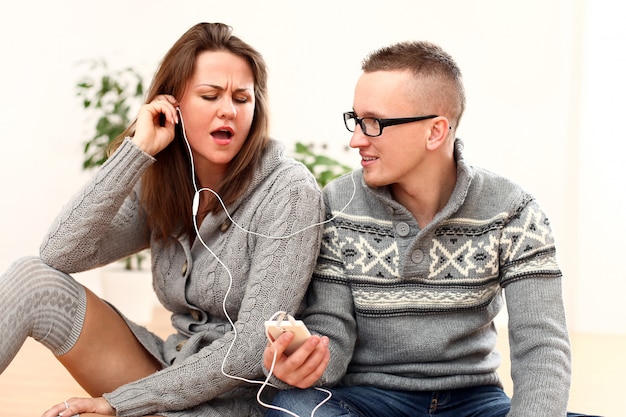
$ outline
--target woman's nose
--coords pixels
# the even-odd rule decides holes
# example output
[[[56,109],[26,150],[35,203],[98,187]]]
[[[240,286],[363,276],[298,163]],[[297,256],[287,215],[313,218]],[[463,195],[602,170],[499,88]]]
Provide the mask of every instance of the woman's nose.
[[[223,100],[218,111],[218,116],[222,118],[226,118],[231,119],[235,117],[237,113],[234,103],[230,100]]]

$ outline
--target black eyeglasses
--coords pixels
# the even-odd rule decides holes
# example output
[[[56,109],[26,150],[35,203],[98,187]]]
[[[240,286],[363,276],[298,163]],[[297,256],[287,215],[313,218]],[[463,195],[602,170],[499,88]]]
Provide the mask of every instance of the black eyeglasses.
[[[348,131],[354,132],[357,124],[359,125],[364,135],[371,137],[376,137],[381,135],[384,127],[409,123],[430,119],[438,117],[438,115],[431,115],[414,117],[396,118],[389,118],[385,119],[368,117],[360,118],[353,112],[343,112],[344,123]]]

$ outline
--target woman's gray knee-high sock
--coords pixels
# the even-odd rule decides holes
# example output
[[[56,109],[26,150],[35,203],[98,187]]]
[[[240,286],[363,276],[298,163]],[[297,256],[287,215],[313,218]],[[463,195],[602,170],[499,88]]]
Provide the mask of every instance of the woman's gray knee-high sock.
[[[81,332],[86,312],[86,296],[84,287],[71,277],[47,265],[39,257],[25,257],[14,262],[0,278],[0,374],[10,364],[29,335],[40,342],[58,356],[68,352],[75,344]]]

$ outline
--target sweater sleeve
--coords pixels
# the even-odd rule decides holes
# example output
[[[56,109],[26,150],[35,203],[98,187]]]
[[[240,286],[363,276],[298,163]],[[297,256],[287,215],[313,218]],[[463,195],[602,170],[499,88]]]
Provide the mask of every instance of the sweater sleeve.
[[[354,303],[351,285],[349,280],[345,273],[345,267],[342,254],[342,245],[339,241],[335,219],[326,224],[314,274],[307,294],[305,310],[303,314],[303,319],[311,332],[329,337],[330,362],[324,373],[316,385],[331,386],[336,385],[345,374],[352,357],[355,345],[357,328],[354,309]],[[327,217],[332,218],[334,213],[328,188],[325,193]]]
[[[316,334],[329,336],[329,348],[331,356],[329,364],[321,378],[317,382],[316,386],[332,386],[337,384],[346,373],[349,364],[352,358],[356,336],[356,322],[354,318],[354,304],[350,288],[345,282],[332,280],[317,274],[313,279],[306,299],[311,307],[306,309],[304,319],[309,329]],[[325,274],[319,265],[315,273]]]
[[[125,257],[149,246],[149,234],[143,211],[140,206],[138,191],[138,185],[141,175],[154,159],[140,150],[128,139],[117,150],[63,209],[51,226],[40,247],[40,254],[43,260],[51,266],[66,273],[80,272],[107,264]]]
[[[509,320],[508,324],[511,355],[511,371],[514,389],[509,417],[526,416],[550,416],[565,415],[569,393],[571,368],[569,338],[566,323],[561,290],[561,274],[557,264],[553,239],[547,218],[535,202],[531,201],[503,230],[501,250],[503,254],[502,281],[505,291]]]
[[[283,177],[270,188],[256,190],[255,194],[264,201],[260,205],[250,201],[245,204],[253,204],[249,211],[256,214],[249,224],[254,224],[252,231],[262,236],[248,236],[254,243],[245,255],[250,265],[241,299],[229,302],[230,309],[241,303],[237,311],[231,312],[236,330],[236,341],[233,346],[234,331],[228,331],[220,336],[210,335],[214,340],[186,359],[145,378],[123,386],[104,396],[120,416],[135,416],[152,414],[169,415],[169,411],[188,409],[204,402],[210,408],[212,399],[218,402],[225,398],[243,397],[242,390],[247,390],[247,398],[251,389],[258,389],[259,385],[250,385],[249,380],[263,381],[262,355],[267,342],[264,332],[264,321],[277,311],[282,310],[295,314],[299,308],[310,280],[319,248],[322,228],[314,225],[322,220],[323,215],[321,194],[314,181],[302,182],[302,171],[292,171],[285,172]],[[228,266],[245,261],[232,258],[223,260]],[[184,347],[193,343],[191,338]],[[267,238],[263,236],[284,237],[280,238]]]

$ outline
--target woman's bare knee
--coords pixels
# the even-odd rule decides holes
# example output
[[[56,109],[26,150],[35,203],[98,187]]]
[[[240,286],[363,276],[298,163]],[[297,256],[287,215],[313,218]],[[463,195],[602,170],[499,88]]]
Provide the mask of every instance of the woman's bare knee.
[[[100,396],[105,392],[109,392],[126,383],[134,381],[149,375],[161,369],[159,361],[150,354],[139,342],[121,316],[108,304],[98,297],[92,291],[87,290],[87,306],[86,315],[82,331],[74,347],[67,353],[57,358],[63,364],[81,386],[92,396]]]

